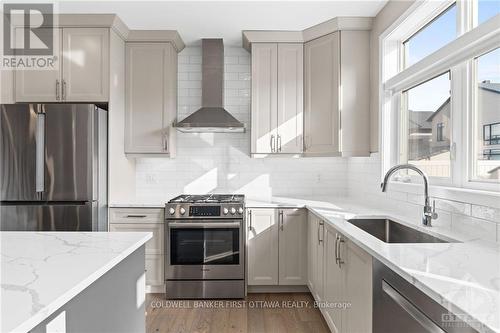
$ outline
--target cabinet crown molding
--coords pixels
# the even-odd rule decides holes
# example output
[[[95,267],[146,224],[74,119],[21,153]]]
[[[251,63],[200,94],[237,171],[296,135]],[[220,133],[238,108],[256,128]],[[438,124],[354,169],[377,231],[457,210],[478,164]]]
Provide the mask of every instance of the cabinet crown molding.
[[[243,46],[247,51],[251,52],[251,44],[256,42],[263,43],[304,43],[336,31],[345,30],[371,30],[373,21],[373,17],[336,17],[300,31],[261,30],[246,30],[242,31],[242,40]]]
[[[116,32],[119,37],[125,41],[142,42],[170,42],[178,52],[182,51],[185,45],[179,33],[175,30],[130,30],[126,24],[115,14],[98,13],[100,14],[54,14],[53,27],[80,28],[109,28]],[[23,15],[10,15],[11,24],[15,27],[21,27],[25,24]]]

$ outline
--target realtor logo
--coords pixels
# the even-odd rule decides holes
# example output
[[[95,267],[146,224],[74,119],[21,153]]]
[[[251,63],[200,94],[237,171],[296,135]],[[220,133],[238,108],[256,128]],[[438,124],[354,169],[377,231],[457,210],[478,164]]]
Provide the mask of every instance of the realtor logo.
[[[53,4],[47,3],[9,3],[3,5],[3,56],[49,56],[53,55],[54,38],[53,35]]]

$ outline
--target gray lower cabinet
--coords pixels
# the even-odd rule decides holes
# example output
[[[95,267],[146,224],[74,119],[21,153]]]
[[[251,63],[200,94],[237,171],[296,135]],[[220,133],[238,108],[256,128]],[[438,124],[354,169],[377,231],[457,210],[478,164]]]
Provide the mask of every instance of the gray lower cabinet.
[[[247,208],[247,269],[248,285],[259,286],[289,286],[306,285],[307,281],[307,241],[306,237],[307,229],[306,211],[302,209],[290,208],[286,209],[264,208]]]
[[[321,311],[331,331],[337,333],[348,333],[357,332],[370,333],[372,329],[372,257],[339,232],[330,224],[313,214],[309,212],[308,225],[308,286],[316,301],[322,302]]]
[[[160,208],[110,208],[109,231],[128,232],[152,232],[153,236],[145,245],[145,278],[149,291],[157,292],[164,291],[164,257],[165,253],[164,248],[164,210]]]
[[[174,157],[176,132],[173,127],[177,112],[177,50],[168,42],[155,43],[139,42],[126,42],[126,77],[125,106],[126,110],[125,119],[125,153],[129,156],[140,155]]]

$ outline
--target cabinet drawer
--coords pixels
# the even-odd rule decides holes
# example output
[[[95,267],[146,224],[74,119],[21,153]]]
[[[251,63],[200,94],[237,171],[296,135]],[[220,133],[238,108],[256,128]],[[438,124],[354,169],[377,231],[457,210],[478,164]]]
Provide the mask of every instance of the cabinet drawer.
[[[159,223],[164,224],[164,209],[158,208],[110,208],[110,223]]]
[[[164,256],[162,255],[151,255],[147,254],[145,258],[145,275],[146,285],[156,286],[164,284],[164,272],[163,274]]]
[[[125,232],[152,232],[153,236],[146,244],[145,250],[146,254],[163,254],[164,247],[163,242],[164,225],[156,223],[142,223],[138,224],[126,223],[111,223],[109,229],[110,231]]]

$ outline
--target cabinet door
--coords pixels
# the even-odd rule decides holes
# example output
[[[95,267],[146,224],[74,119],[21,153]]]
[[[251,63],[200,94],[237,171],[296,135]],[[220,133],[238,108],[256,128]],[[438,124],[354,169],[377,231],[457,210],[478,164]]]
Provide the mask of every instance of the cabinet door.
[[[163,242],[164,236],[164,224],[142,223],[133,224],[127,223],[112,223],[108,226],[110,231],[133,232],[152,232],[153,236],[146,244],[146,254],[163,254],[164,250],[164,246]]]
[[[54,33],[54,51],[57,58],[53,63],[53,69],[41,70],[18,69],[14,71],[15,91],[15,102],[61,102],[61,68],[63,60],[59,52],[61,49],[61,29],[54,29],[48,28],[48,33]],[[17,40],[23,36],[23,29],[16,29],[14,38]],[[39,30],[44,30],[43,28]]]
[[[317,261],[316,260],[318,247],[317,246],[318,238],[317,227],[318,227],[316,218],[313,214],[309,212],[307,226],[308,224],[308,245],[308,252],[307,250],[308,257],[307,261],[308,265],[307,271],[307,283],[310,290],[313,295],[316,293],[316,288],[315,284],[316,276],[315,277]]]
[[[342,267],[344,274],[345,286],[344,284],[345,295],[344,299],[351,303],[351,307],[343,311],[342,326],[343,332],[347,333],[352,332],[365,332],[370,333],[372,330],[372,257],[367,253],[349,240],[345,240],[341,249],[341,256],[345,263]],[[345,248],[345,255],[343,251]]]
[[[109,82],[109,29],[105,28],[63,28],[63,43],[62,94],[64,101],[71,102],[104,102],[108,101]]]
[[[277,138],[277,151],[281,153],[302,153],[303,145],[303,44],[278,43],[278,111],[277,115],[278,119]]]
[[[176,108],[172,104],[176,97],[174,93],[176,82],[171,73],[177,70],[170,67],[177,63],[170,58],[178,56],[169,43],[127,43],[126,48],[126,97],[125,152],[132,154],[168,154],[172,143],[169,139],[171,130],[172,115],[176,113]]]
[[[323,275],[324,257],[324,222],[315,215],[309,212],[308,221],[308,253],[309,257],[308,262],[308,284],[311,292],[317,301],[321,301],[323,298],[323,285],[324,279]]]
[[[277,58],[278,46],[274,43],[252,43],[252,87],[251,110],[251,153],[258,153],[267,154],[275,152],[277,136],[276,128],[277,124]]]
[[[370,44],[369,31],[341,31],[341,76],[342,94],[341,98],[342,102],[341,118],[342,136],[342,156],[370,156],[370,124],[369,97],[370,93],[369,80],[369,64]]]
[[[278,285],[278,240],[277,213],[275,209],[249,209],[248,213],[247,248],[248,274],[248,285]]]
[[[305,209],[280,209],[278,213],[279,223],[279,285],[303,285],[307,283],[307,269],[306,265],[307,255],[307,223]]]
[[[336,32],[306,43],[305,46],[305,94],[304,98],[305,102],[305,152],[308,153],[322,155],[335,154],[339,154],[339,130],[340,126],[339,117],[340,61],[339,34],[340,33]]]
[[[335,303],[343,301],[342,295],[343,273],[336,260],[337,250],[337,238],[338,234],[334,228],[327,226],[325,234],[325,259],[324,263],[325,267],[324,278],[325,278],[324,289],[324,300],[327,302]],[[328,307],[325,312],[325,318],[332,332],[339,333],[341,332],[342,318],[342,308]]]

